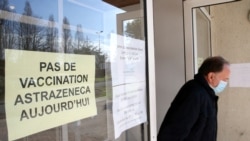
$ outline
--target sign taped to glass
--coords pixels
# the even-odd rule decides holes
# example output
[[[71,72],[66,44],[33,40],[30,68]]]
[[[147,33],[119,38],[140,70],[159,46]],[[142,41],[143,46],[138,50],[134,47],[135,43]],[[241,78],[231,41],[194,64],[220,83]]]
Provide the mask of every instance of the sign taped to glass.
[[[112,48],[111,56],[114,58],[111,58],[112,81],[113,99],[113,114],[115,134],[115,138],[118,138],[121,134],[124,131],[131,128],[143,123],[147,121],[146,104],[146,83],[145,60],[145,43],[143,40],[135,39],[118,35],[112,34],[111,37]]]
[[[9,140],[14,140],[20,138],[45,130],[71,122],[92,116],[97,114],[94,86],[95,78],[95,56],[89,55],[80,55],[57,53],[51,53],[5,49],[5,54],[6,58],[5,63],[5,71],[6,75],[5,86],[6,96],[5,94],[6,116]]]

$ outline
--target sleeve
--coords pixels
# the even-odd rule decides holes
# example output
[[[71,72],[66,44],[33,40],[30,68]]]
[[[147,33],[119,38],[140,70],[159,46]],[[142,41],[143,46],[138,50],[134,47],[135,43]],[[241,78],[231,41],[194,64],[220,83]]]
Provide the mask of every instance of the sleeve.
[[[181,89],[179,93],[177,95],[172,103],[166,116],[161,126],[158,136],[158,141],[182,141],[189,135],[192,128],[198,119],[200,113],[201,103],[200,96],[202,95],[194,89]]]

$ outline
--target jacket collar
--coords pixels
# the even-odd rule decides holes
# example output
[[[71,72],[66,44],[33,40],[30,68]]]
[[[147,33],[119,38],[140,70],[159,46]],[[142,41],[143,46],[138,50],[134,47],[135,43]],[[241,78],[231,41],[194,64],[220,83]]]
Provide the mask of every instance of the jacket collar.
[[[204,76],[198,73],[198,75],[197,73],[194,77],[194,80],[199,82],[207,91],[208,93],[216,99],[218,99],[218,97],[215,93],[214,91],[209,85],[207,81]]]

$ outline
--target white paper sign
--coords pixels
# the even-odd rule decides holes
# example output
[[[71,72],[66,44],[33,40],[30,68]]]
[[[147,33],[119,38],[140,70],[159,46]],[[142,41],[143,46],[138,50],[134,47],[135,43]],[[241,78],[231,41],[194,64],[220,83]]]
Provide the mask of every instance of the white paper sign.
[[[242,64],[232,64],[230,65],[231,71],[230,79],[229,84],[230,87],[250,87],[250,63],[244,63]]]
[[[147,118],[146,116],[145,89],[145,84],[143,81],[142,83],[138,83],[123,85],[115,87],[113,87],[113,114],[115,133],[115,138],[118,138],[122,132],[130,128],[140,124],[146,122]]]
[[[112,83],[113,91],[113,114],[115,133],[115,138],[118,138],[122,132],[130,128],[138,125],[147,121],[146,106],[146,101],[145,94],[146,96],[145,69],[146,71],[145,64],[145,42],[141,40],[133,39],[128,37],[124,37],[119,35],[112,34],[111,37],[111,56],[114,58],[111,58]]]

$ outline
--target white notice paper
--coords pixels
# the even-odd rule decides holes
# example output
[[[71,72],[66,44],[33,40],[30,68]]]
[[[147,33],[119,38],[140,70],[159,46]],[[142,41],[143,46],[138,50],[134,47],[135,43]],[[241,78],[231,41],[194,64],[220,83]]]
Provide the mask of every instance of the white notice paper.
[[[250,63],[243,63],[241,64],[232,64],[230,65],[231,71],[230,79],[229,83],[229,87],[250,87]]]
[[[145,83],[141,83],[135,84],[137,83],[133,84],[123,85],[117,87],[113,87],[113,114],[114,122],[115,134],[115,138],[118,138],[122,132],[130,128],[140,124],[146,122],[147,118],[146,116],[145,89]]]
[[[115,138],[119,137],[123,131],[143,123],[147,121],[146,106],[146,88],[145,69],[146,71],[145,64],[145,42],[142,40],[135,39],[118,35],[112,34],[111,37],[111,56],[114,58],[111,58],[112,85],[113,89],[113,116],[114,122]]]

